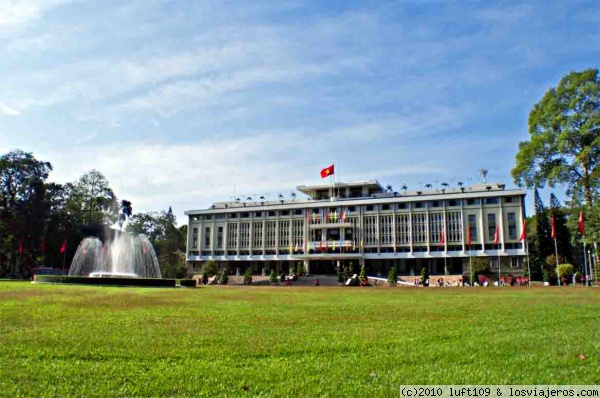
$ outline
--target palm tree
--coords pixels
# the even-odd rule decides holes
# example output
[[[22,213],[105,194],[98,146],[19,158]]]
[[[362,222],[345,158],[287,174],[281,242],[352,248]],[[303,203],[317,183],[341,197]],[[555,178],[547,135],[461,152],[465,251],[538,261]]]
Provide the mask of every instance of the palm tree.
[[[284,197],[282,193],[280,193],[279,192],[278,197],[280,201],[284,199]]]
[[[239,197],[235,199],[235,200],[238,204],[241,200]]]
[[[460,181],[458,183],[457,181],[457,185],[460,189],[460,187],[463,187],[464,183]]]
[[[264,205],[265,198],[264,194],[263,196],[260,196],[261,205]]]
[[[479,174],[483,179],[485,184],[486,182],[487,184],[487,180],[488,170],[483,168],[479,170]]]
[[[444,182],[440,184],[442,185],[441,186],[445,188],[449,187],[449,184],[445,182]]]
[[[404,192],[405,195],[407,190],[407,186],[405,183],[404,186],[403,184],[401,188]]]
[[[249,196],[245,199],[248,201],[252,201],[253,199],[253,198]]]
[[[118,219],[119,227],[122,231],[122,227],[124,223],[124,222],[132,216],[132,204],[130,201],[123,199],[120,203],[120,211]]]
[[[290,196],[291,196],[294,201],[295,201],[297,194],[295,192],[291,192]]]
[[[386,188],[386,192],[390,193],[393,192],[393,189],[391,185],[387,185]]]
[[[428,189],[432,188],[432,184],[428,183],[426,185],[425,183],[425,188]]]

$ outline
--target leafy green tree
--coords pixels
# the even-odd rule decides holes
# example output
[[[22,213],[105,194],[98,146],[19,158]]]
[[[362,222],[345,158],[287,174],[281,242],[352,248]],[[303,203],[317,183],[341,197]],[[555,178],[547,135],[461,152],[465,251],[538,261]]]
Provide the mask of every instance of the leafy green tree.
[[[361,270],[359,276],[359,280],[362,286],[368,283],[366,265],[361,266]],[[393,268],[395,268],[394,266]]]
[[[549,89],[531,111],[528,118],[530,140],[519,143],[519,150],[516,156],[516,164],[511,173],[516,183],[529,188],[544,187],[547,183],[551,188],[561,183],[567,187],[567,195],[572,198],[575,205],[586,206],[586,217],[594,214],[600,191],[600,79],[598,69],[589,69],[579,72],[572,72],[563,77],[556,87]],[[597,253],[597,244],[600,239],[600,224],[586,223],[586,242],[595,244]]]
[[[112,225],[118,218],[118,203],[116,197],[107,180],[103,174],[96,170],[92,170],[78,179],[73,188],[73,198],[74,206],[84,211],[85,217],[84,222],[88,224],[93,224]]]
[[[304,265],[302,261],[298,261],[297,263],[296,270],[298,276],[304,276],[305,272]]]
[[[560,202],[553,193],[550,196],[550,214],[554,217],[557,247],[559,254],[570,261],[572,252],[571,245],[571,234],[567,225],[567,210],[563,208]]]
[[[470,267],[472,268],[471,281],[472,286],[474,282],[478,282],[480,275],[488,275],[490,272],[490,264],[489,259],[480,257],[475,257],[471,259],[471,263]]]
[[[559,264],[558,269],[559,276],[561,280],[566,279],[567,279],[567,282],[571,282],[571,279],[574,273],[574,269],[573,265],[568,263],[563,263],[565,264]]]
[[[218,270],[217,264],[212,260],[208,260],[203,264],[202,269],[203,274],[205,273],[210,277],[211,277],[217,274]]]

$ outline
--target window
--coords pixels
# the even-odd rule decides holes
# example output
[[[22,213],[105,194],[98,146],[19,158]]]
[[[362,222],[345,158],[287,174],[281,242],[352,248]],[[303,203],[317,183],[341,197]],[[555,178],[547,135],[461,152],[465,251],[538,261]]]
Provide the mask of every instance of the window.
[[[290,214],[289,210],[282,210],[281,212],[280,210],[280,215],[285,216],[283,215],[288,215]]]
[[[372,211],[374,210],[374,206],[372,205],[367,205],[366,207],[365,205],[365,210],[368,211]]]
[[[295,209],[294,211],[294,215],[302,215],[302,210],[300,209]]]
[[[388,204],[383,204],[381,208],[381,210],[390,210],[390,205]]]
[[[407,203],[399,203],[397,206],[398,209],[406,209],[407,207]]]
[[[468,218],[468,227],[470,231],[471,241],[472,243],[478,239],[477,236],[476,216],[477,215],[469,215]]]
[[[416,205],[413,207],[418,208],[424,208],[425,206],[425,202],[417,202],[413,205]]]
[[[210,247],[210,239],[211,231],[210,227],[206,227],[208,228],[205,228],[205,247]]]
[[[517,257],[511,257],[511,267],[515,268],[519,268],[520,267],[519,258]]]
[[[193,228],[192,231],[192,247],[197,247],[198,241],[198,228]]]
[[[447,203],[449,207],[460,206],[460,200],[454,199],[452,200],[448,200]]]
[[[258,218],[262,217],[262,212],[255,212],[254,215],[254,217]],[[246,218],[243,213],[242,217],[245,218]],[[246,212],[245,214],[247,214]]]
[[[509,239],[513,240],[517,240],[516,221],[516,214],[513,212],[507,214],[508,224]]]
[[[490,197],[485,199],[485,204],[498,204],[498,197]]]
[[[441,201],[439,201],[435,200],[437,201],[432,201],[431,203],[432,207],[437,208],[437,207],[441,207]]]
[[[494,213],[489,213],[488,215],[487,213],[488,231],[488,239],[493,241],[495,237],[496,229],[496,214]]]
[[[222,248],[223,246],[223,227],[218,227],[217,238],[217,248]]]
[[[479,205],[480,203],[480,199],[476,198],[472,198],[474,199],[467,199],[467,205]]]
[[[269,211],[268,214],[269,217],[274,217],[276,214],[276,212],[274,211]]]
[[[496,268],[497,269],[499,265],[499,259],[496,257],[495,257],[491,259],[491,266],[492,268]]]
[[[505,197],[504,199],[504,203],[513,203],[513,197]]]

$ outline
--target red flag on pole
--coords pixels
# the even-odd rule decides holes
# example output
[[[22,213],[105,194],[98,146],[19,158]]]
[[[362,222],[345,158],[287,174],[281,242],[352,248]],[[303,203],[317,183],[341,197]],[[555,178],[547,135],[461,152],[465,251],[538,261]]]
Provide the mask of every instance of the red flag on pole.
[[[520,237],[519,241],[525,241],[527,237],[526,226],[526,222],[527,221],[523,220],[522,233]]]
[[[582,234],[580,235],[585,235],[584,220],[584,216],[583,211],[581,211],[579,217],[579,232]]]
[[[45,253],[45,237],[42,237],[41,240],[41,252],[44,253]]]
[[[496,226],[494,236],[494,242],[492,243],[497,244],[498,244],[499,239],[498,234],[498,226]]]
[[[19,238],[18,245],[18,252],[21,254],[23,251],[23,238],[21,238],[23,237]]]
[[[553,214],[551,220],[551,237],[554,239],[556,239],[555,219],[554,215]]]
[[[60,248],[60,253],[64,253],[66,251],[67,243],[67,239],[64,239],[64,240]]]
[[[441,237],[440,246],[442,246],[442,248],[445,244],[445,238],[444,231],[441,232]]]
[[[325,168],[321,170],[320,174],[322,178],[325,178],[329,176],[334,174],[334,165],[330,165],[330,166]]]

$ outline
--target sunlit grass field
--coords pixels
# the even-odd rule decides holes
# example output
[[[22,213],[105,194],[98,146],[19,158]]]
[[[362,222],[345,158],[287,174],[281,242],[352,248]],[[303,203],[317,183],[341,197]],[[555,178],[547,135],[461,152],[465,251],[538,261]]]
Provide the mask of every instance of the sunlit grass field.
[[[0,396],[123,397],[205,396],[210,397],[277,396],[382,397],[397,396],[401,384],[600,384],[600,289],[579,287],[557,288],[380,288],[286,287],[212,287],[192,289],[156,289],[43,285],[15,282],[0,282]]]

